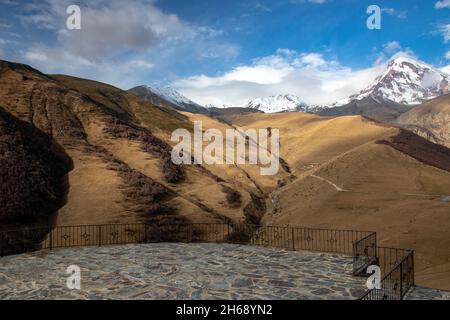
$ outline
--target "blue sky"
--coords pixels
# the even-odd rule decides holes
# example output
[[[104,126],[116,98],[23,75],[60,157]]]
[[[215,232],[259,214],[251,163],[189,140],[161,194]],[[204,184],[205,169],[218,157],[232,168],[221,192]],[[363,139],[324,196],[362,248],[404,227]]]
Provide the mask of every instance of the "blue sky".
[[[327,103],[353,93],[374,79],[386,61],[396,55],[410,55],[438,68],[450,66],[450,0],[289,0],[267,1],[166,0],[106,1],[45,0],[39,1],[0,0],[0,58],[29,64],[47,73],[64,73],[111,83],[124,89],[141,84],[161,85],[170,84],[200,103],[228,104],[237,105],[255,97],[283,93],[297,94],[309,103]],[[66,30],[66,7],[75,3],[81,7],[82,30]],[[367,7],[373,3],[382,8],[382,30],[370,30],[366,27]]]

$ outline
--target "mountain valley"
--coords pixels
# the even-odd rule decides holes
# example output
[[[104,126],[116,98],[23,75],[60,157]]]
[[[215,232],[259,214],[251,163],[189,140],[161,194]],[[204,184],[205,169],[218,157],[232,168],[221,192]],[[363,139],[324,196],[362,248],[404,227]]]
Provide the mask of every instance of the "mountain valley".
[[[263,113],[249,108],[213,114],[175,107],[173,101],[154,100],[99,82],[62,75],[46,75],[26,65],[0,61],[0,131],[4,140],[10,141],[15,135],[14,143],[0,141],[2,191],[0,203],[7,204],[14,190],[25,190],[8,212],[0,216],[1,229],[17,226],[99,224],[145,222],[163,223],[184,222],[219,222],[290,225],[313,227],[378,231],[380,244],[415,249],[417,256],[417,283],[445,289],[450,289],[449,253],[450,209],[450,149],[428,141],[422,137],[445,144],[448,120],[448,96],[443,96],[407,110],[401,109],[400,104],[391,104],[386,122],[393,122],[401,111],[406,111],[396,125],[382,123],[361,115],[326,116],[302,112]],[[171,162],[170,155],[174,142],[170,140],[173,130],[181,128],[192,131],[194,121],[202,121],[204,130],[212,128],[222,131],[238,128],[280,129],[280,171],[275,176],[260,176],[260,165],[243,164],[178,166]],[[431,129],[421,129],[435,125],[437,120],[441,124]],[[412,125],[420,129],[405,130]],[[37,194],[40,201],[28,194]],[[376,103],[380,97],[372,97]]]

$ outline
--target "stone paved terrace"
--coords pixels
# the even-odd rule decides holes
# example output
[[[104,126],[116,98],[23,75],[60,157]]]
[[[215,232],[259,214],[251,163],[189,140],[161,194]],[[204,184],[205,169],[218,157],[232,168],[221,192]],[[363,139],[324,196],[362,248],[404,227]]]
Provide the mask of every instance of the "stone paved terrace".
[[[365,279],[352,276],[352,261],[350,257],[340,255],[300,251],[295,252],[261,247],[224,244],[184,244],[162,243],[118,246],[66,248],[0,258],[0,299],[208,299],[355,299],[365,290]],[[81,291],[71,291],[66,288],[66,268],[73,264],[80,266],[82,277]]]
[[[342,255],[301,251],[296,252],[270,248],[224,244],[186,244],[163,243],[159,244],[139,244],[116,246],[66,248],[0,258],[0,299],[289,299],[293,300],[322,299],[357,299],[365,290],[365,278],[352,277],[352,258]],[[415,287],[407,294],[406,299],[450,299],[450,292],[441,291],[422,287]],[[66,268],[73,264],[80,266],[82,274],[82,291],[69,291],[66,286]]]
[[[411,289],[406,295],[405,299],[408,300],[450,300],[450,293],[449,291],[445,291],[428,288],[423,287],[419,286],[416,286]]]

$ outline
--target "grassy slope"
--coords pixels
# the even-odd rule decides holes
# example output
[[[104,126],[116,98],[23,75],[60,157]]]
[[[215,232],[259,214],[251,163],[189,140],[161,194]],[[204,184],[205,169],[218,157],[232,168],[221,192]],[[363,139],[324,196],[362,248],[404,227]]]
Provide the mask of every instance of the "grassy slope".
[[[444,197],[450,195],[450,172],[427,165],[406,154],[386,145],[376,142],[399,134],[400,130],[377,124],[358,117],[324,118],[304,114],[255,115],[240,117],[233,121],[244,126],[265,126],[270,124],[273,128],[280,127],[281,133],[282,154],[290,163],[298,178],[293,183],[271,193],[273,204],[263,222],[275,224],[294,224],[314,227],[345,228],[377,231],[381,245],[416,249],[417,271],[418,283],[446,289],[450,289],[449,252],[450,242],[448,235],[450,231],[450,203],[442,201]],[[433,143],[422,147],[428,149],[431,155],[434,150]],[[344,191],[340,191],[327,181],[332,183]]]

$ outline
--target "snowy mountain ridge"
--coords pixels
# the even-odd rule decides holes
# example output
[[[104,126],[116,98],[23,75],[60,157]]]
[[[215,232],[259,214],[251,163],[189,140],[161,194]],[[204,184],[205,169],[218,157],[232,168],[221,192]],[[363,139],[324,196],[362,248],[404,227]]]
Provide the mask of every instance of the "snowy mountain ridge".
[[[155,87],[145,86],[146,89],[180,107],[182,107],[188,105],[195,105],[201,107],[200,105],[191,100],[185,96],[172,87],[166,86],[168,87]]]
[[[423,62],[407,57],[399,57],[392,60],[388,63],[386,71],[381,75],[369,86],[358,93],[335,103],[330,107],[337,107],[345,105],[356,100],[362,100],[370,96],[387,100],[406,105],[416,105],[450,92],[450,76],[439,70]]]
[[[313,105],[309,105],[301,100],[302,99],[297,96],[289,94],[280,95],[272,96],[264,98],[257,98],[252,100],[248,103],[243,106],[243,107],[260,110],[266,113],[289,112],[299,111],[304,112],[313,112],[318,109],[323,108],[323,106]]]

